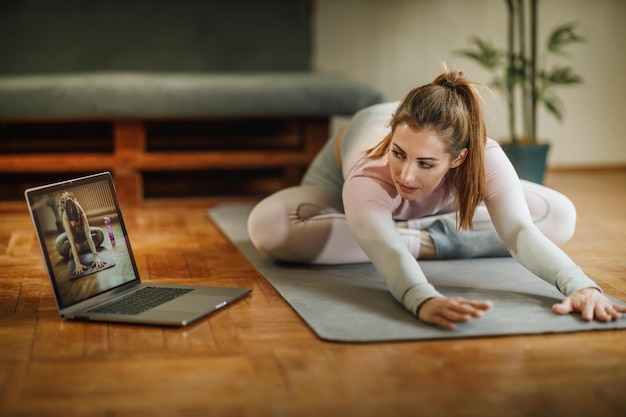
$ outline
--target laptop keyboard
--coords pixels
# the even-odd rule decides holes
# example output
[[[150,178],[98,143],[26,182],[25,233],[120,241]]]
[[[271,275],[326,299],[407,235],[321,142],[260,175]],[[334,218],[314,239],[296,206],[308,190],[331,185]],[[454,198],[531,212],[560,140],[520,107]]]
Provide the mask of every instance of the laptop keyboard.
[[[179,297],[194,289],[173,288],[165,287],[145,287],[127,296],[117,300],[109,302],[103,305],[88,311],[94,313],[117,314],[125,314],[136,315],[151,309],[164,303]]]

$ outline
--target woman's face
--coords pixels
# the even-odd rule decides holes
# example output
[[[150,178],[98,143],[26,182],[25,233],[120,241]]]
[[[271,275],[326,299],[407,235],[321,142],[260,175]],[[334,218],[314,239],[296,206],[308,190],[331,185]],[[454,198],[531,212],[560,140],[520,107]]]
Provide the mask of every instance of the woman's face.
[[[404,123],[397,126],[393,134],[388,158],[391,175],[397,191],[402,198],[413,200],[430,193],[436,189],[443,179],[449,169],[457,167],[464,161],[467,152],[466,148],[456,159],[451,160],[451,155],[445,151],[444,142],[437,133],[430,129],[414,130]]]

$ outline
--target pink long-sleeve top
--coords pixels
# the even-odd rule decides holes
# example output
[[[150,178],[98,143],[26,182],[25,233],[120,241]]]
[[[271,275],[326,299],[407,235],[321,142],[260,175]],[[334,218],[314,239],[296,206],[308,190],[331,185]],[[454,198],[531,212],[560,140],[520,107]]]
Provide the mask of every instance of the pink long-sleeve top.
[[[352,234],[383,277],[392,295],[410,311],[414,313],[422,302],[433,297],[444,297],[428,281],[417,261],[411,254],[393,221],[418,218],[454,210],[454,195],[446,192],[442,184],[429,195],[410,201],[399,196],[392,181],[387,156],[377,159],[367,158],[365,151],[377,145],[390,131],[388,123],[398,103],[386,103],[369,108],[357,114],[346,130],[340,148],[344,181],[342,194],[345,212]],[[582,288],[597,286],[563,251],[550,240],[533,224],[519,178],[505,154],[495,141],[488,139],[485,150],[487,185],[485,203],[496,230],[513,257],[533,273],[554,285],[566,296]]]

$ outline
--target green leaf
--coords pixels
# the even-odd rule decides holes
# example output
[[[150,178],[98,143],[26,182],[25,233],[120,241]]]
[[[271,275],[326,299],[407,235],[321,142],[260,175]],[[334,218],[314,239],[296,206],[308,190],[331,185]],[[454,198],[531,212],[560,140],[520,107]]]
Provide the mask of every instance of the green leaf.
[[[492,70],[497,69],[501,63],[501,54],[490,41],[481,39],[477,37],[471,37],[470,42],[474,45],[475,49],[469,49],[457,50],[456,53],[471,59],[486,68]]]
[[[586,39],[577,32],[577,23],[573,22],[569,22],[558,26],[549,34],[547,41],[547,49],[551,52],[558,55],[566,56],[568,55],[564,48],[570,44],[586,42]]]
[[[538,101],[543,104],[547,111],[555,117],[557,121],[562,122],[564,118],[564,104],[557,96],[546,91],[542,92],[544,93],[538,95]]]
[[[551,69],[546,71],[541,72],[540,77],[545,85],[570,85],[579,84],[583,82],[583,78],[574,73],[572,69],[569,67],[556,66]]]

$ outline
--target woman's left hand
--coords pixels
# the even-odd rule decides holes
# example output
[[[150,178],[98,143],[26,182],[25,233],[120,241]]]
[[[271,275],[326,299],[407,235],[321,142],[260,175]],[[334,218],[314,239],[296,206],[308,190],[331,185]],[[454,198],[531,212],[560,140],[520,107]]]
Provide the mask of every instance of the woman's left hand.
[[[106,262],[101,260],[96,253],[95,255],[94,253],[93,258],[92,267],[95,268],[101,269],[102,267],[103,269],[106,264]]]
[[[626,313],[626,307],[613,302],[601,292],[594,288],[584,288],[571,294],[561,302],[553,305],[553,311],[559,314],[567,314],[576,312],[581,313],[582,317],[585,321],[589,321],[596,319],[600,321],[607,322],[622,318],[622,313]]]

